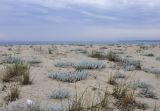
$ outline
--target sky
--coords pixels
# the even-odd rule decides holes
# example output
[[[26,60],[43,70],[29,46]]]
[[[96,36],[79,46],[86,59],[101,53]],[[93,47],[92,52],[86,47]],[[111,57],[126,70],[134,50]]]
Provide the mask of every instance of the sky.
[[[129,40],[153,40],[157,39],[160,40],[160,0],[0,0],[0,41],[10,40],[13,41],[106,41]]]

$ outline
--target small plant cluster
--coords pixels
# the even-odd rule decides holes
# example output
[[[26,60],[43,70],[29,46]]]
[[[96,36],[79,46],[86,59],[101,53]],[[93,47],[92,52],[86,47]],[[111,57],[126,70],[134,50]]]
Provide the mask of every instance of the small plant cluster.
[[[156,74],[160,74],[160,69],[158,68],[143,68],[143,71],[149,73]]]
[[[154,99],[158,99],[158,98],[155,92],[154,93],[151,89],[147,88],[143,88],[139,93],[139,96],[142,97],[150,98]]]
[[[50,48],[48,48],[48,53],[51,54],[52,54],[52,51],[54,51]]]
[[[33,65],[37,64],[42,63],[42,61],[37,59],[29,59],[27,60],[23,60],[25,61],[31,65]]]
[[[0,62],[1,64],[5,63],[9,63],[10,64],[20,62],[22,60],[20,58],[11,56],[9,56],[1,58]]]
[[[77,64],[73,64],[75,65],[73,67],[78,70],[89,69],[101,69],[105,68],[105,64],[101,63],[103,62],[95,61],[83,61]]]
[[[117,74],[111,75],[110,76],[108,82],[109,84],[113,85],[117,85],[118,83],[117,84],[117,79],[125,79],[126,77],[127,76],[119,72],[115,73]]]
[[[63,67],[61,68],[73,67],[77,70],[90,69],[100,69],[105,68],[105,64],[101,62],[97,61],[82,61],[78,63],[68,62],[60,62],[55,64],[56,67]]]
[[[74,63],[73,62],[69,62],[65,61],[67,62],[59,62],[54,65],[57,67],[63,67],[61,68],[73,67]]]
[[[144,82],[141,82],[140,81],[133,83],[131,86],[131,88],[135,89],[139,88],[143,88],[142,89],[144,88],[145,90],[147,87],[147,89],[152,87],[152,86]]]
[[[51,99],[62,99],[69,98],[71,94],[70,93],[67,89],[61,88],[59,89],[54,90],[50,96]]]
[[[154,57],[154,54],[152,53],[148,53],[148,54],[143,55],[145,56]]]
[[[108,82],[109,84],[113,85],[117,85],[117,79],[112,75],[110,75]]]
[[[113,91],[112,95],[119,101],[116,102],[116,106],[121,109],[129,111],[127,110],[134,110],[136,108],[142,109],[144,110],[148,107],[144,104],[141,104],[136,102],[134,94],[134,90],[130,89],[128,85],[124,84],[118,84],[113,87]]]
[[[117,56],[114,52],[110,51],[106,54],[104,52],[96,51],[92,51],[92,53],[88,55],[91,57],[96,58],[103,60],[106,59],[110,61],[117,61],[118,55]]]
[[[5,69],[4,73],[2,77],[2,81],[5,82],[18,81],[22,82],[20,83],[24,85],[28,84],[31,84],[30,75],[29,71],[30,69],[28,65],[22,62],[16,62],[16,63],[9,65],[6,66]]]
[[[12,84],[9,88],[9,92],[8,90],[7,95],[4,99],[7,103],[14,101],[18,99],[19,99],[20,91],[18,86],[14,84],[13,86]]]
[[[0,61],[1,64],[5,63],[12,64],[20,62],[24,62],[28,63],[32,65],[41,63],[43,61],[33,58],[23,58],[11,56],[7,56],[9,57],[3,57]]]
[[[75,71],[73,72],[54,72],[49,74],[48,77],[54,79],[65,82],[69,82],[72,83],[82,80],[86,79],[89,75],[89,73],[85,71]]]
[[[145,97],[148,98],[157,99],[157,95],[152,91],[152,86],[144,82],[137,82],[133,84],[132,87],[133,88],[135,89],[140,88],[141,89],[139,93],[137,94],[141,97]]]
[[[141,62],[138,60],[131,59],[125,58],[118,58],[117,60],[124,68],[124,69],[128,71],[139,70],[141,69]]]
[[[147,50],[149,49],[149,47],[145,45],[142,45],[141,44],[140,49]]]
[[[117,79],[123,79],[127,78],[126,75],[120,72],[116,72],[118,73],[115,73],[113,77]]]
[[[99,100],[97,100],[95,104],[93,102],[90,106],[88,102],[86,105],[84,98],[84,96],[86,92],[87,91],[83,92],[83,94],[79,97],[78,98],[76,94],[76,96],[71,102],[68,107],[67,111],[111,111],[115,108],[112,108],[109,106],[111,102],[110,99],[110,95],[108,91],[106,90],[108,89],[104,90],[104,95],[99,98]],[[92,99],[91,101],[93,101]]]
[[[117,61],[118,55],[117,55],[111,51],[109,52],[108,52],[106,56],[109,61]]]
[[[106,54],[102,53],[104,52],[94,50],[88,55],[93,58],[97,58],[103,60],[103,59],[107,59]]]

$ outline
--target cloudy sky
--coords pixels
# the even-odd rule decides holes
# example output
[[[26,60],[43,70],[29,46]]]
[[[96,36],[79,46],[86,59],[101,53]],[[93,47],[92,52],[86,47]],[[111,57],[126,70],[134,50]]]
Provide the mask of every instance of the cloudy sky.
[[[25,40],[34,41],[95,41],[127,40],[150,39],[160,39],[160,0],[0,0],[0,40],[6,40],[27,41]]]

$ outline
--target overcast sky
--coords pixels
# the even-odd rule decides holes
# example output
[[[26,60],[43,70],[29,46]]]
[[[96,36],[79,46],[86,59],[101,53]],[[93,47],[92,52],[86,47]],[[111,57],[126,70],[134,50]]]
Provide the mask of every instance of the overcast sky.
[[[125,40],[152,39],[160,39],[160,0],[0,0],[0,40],[6,40],[27,41],[25,40],[34,41],[98,41]]]

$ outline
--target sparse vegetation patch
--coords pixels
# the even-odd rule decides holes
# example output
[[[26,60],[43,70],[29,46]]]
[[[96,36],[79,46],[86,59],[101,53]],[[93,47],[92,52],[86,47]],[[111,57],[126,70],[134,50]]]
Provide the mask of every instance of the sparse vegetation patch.
[[[76,71],[74,72],[54,72],[49,74],[48,77],[54,79],[65,82],[70,82],[71,83],[79,81],[87,78],[90,74],[88,72],[84,71]]]

